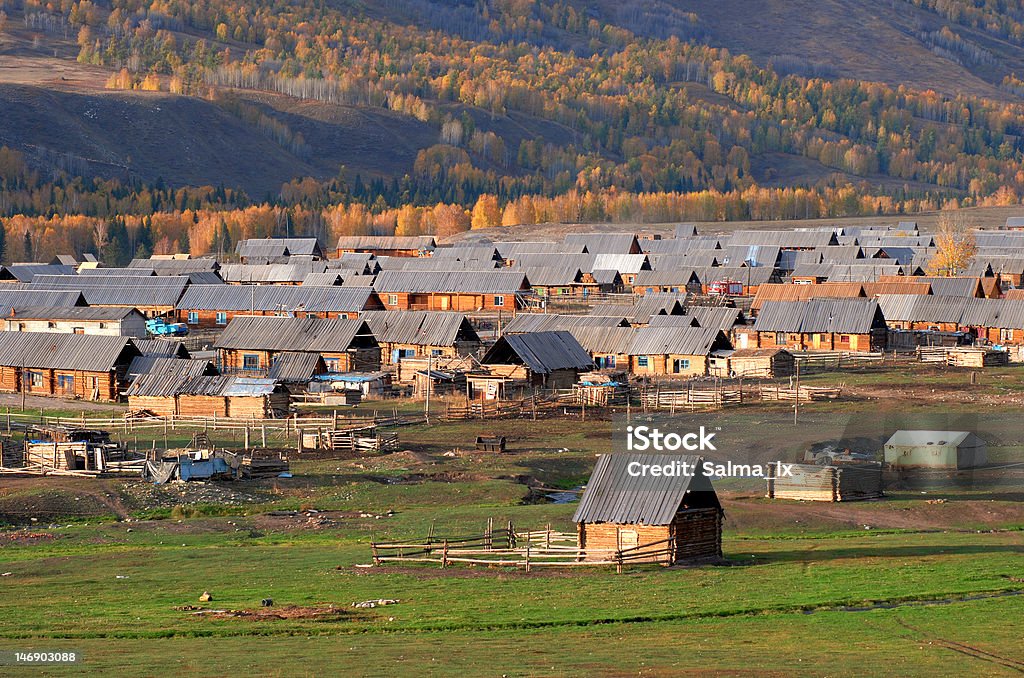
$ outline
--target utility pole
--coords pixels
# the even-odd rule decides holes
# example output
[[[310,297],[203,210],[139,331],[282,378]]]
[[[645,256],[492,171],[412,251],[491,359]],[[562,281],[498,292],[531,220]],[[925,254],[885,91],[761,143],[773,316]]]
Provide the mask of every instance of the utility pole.
[[[800,400],[800,366],[799,362],[795,362],[796,378],[796,396],[794,408],[794,424],[796,426],[798,417]]]
[[[429,425],[429,416],[430,400],[432,381],[432,353],[428,346],[428,355],[426,387],[425,408],[424,410],[425,414],[425,423]]]

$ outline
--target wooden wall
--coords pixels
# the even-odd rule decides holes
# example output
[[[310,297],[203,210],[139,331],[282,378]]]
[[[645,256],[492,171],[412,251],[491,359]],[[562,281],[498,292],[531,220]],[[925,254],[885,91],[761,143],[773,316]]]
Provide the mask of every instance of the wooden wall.
[[[0,390],[10,392],[20,392],[24,383],[25,392],[34,395],[74,398],[92,400],[117,401],[120,396],[119,392],[120,380],[116,371],[106,372],[93,372],[66,370],[38,369],[27,368],[23,379],[21,367],[0,366]],[[32,385],[28,372],[42,374],[42,384]],[[69,377],[72,384],[61,387],[59,377]]]

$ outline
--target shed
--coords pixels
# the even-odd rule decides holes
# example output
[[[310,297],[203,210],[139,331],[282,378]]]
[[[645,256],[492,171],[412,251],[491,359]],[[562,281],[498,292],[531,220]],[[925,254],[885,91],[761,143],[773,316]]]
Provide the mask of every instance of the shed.
[[[694,455],[618,453],[600,456],[583,494],[573,519],[577,526],[579,548],[584,551],[588,560],[606,559],[608,552],[631,549],[640,556],[631,562],[655,562],[671,565],[679,562],[712,561],[722,558],[721,544],[723,511],[710,479],[701,473],[702,458]],[[684,464],[695,472],[673,475],[633,474],[643,465],[682,468]]]
[[[918,467],[956,469],[964,469],[982,466],[987,463],[987,452],[986,443],[973,433],[961,431],[901,430],[894,433],[885,444],[884,449],[885,462],[893,467],[904,468]]]
[[[566,330],[502,335],[481,360],[482,366],[492,374],[512,380],[522,380],[532,385],[550,388],[571,388],[579,373],[591,370],[594,366],[591,357],[575,338]]]

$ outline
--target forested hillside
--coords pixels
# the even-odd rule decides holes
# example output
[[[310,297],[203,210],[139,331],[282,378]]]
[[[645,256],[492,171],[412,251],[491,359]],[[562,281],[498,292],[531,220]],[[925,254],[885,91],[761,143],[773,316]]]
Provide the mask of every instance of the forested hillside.
[[[160,249],[187,246],[199,253],[245,236],[276,232],[315,233],[327,239],[348,232],[440,233],[536,221],[775,219],[907,212],[950,206],[1017,203],[1024,192],[1024,3],[1017,1],[917,0],[909,3],[848,0],[637,2],[522,0],[459,1],[185,0],[0,0],[0,146],[0,215],[6,217],[8,259],[26,256],[24,232],[34,238],[33,256],[92,240],[102,246],[110,217],[124,216],[128,230],[154,228],[143,240]],[[82,236],[71,238],[67,215],[80,215]]]

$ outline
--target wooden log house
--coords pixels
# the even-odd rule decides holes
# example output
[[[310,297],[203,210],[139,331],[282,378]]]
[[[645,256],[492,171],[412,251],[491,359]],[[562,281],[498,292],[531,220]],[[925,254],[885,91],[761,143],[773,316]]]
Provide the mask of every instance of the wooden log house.
[[[578,545],[588,560],[605,560],[610,552],[621,552],[627,563],[646,562],[670,565],[682,562],[707,562],[721,559],[723,510],[710,480],[700,472],[703,459],[695,455],[616,453],[600,456],[573,519],[577,525]],[[685,464],[697,471],[689,475],[637,475],[644,465],[670,466]]]
[[[23,392],[34,395],[81,399],[114,401],[118,400],[131,360],[142,354],[128,337],[1,331],[0,336],[0,390],[11,392]]]
[[[218,366],[224,373],[242,373],[254,376],[267,374],[273,366],[277,357],[284,353],[310,353],[320,355],[330,373],[379,370],[381,361],[379,345],[366,322],[361,320],[277,317],[273,316],[238,316],[233,319],[215,343],[218,354]]]

